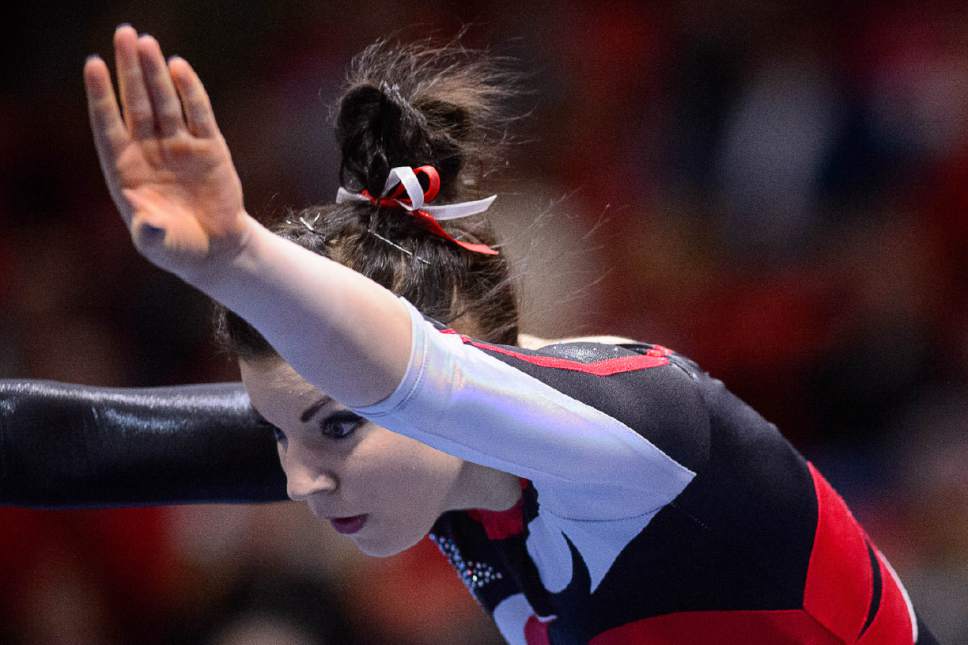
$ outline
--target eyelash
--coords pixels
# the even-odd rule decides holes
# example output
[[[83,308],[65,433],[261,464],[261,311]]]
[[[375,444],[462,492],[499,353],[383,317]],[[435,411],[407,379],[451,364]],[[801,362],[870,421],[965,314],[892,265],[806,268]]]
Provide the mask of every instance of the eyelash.
[[[336,440],[341,440],[346,438],[353,434],[358,427],[364,422],[363,418],[348,412],[338,412],[324,419],[320,424],[320,432],[325,437]],[[278,428],[274,426],[269,426],[277,443],[285,443],[287,439],[284,433]]]
[[[274,438],[277,443],[282,443],[287,439],[280,429],[274,426],[269,426],[273,434]]]
[[[349,412],[338,412],[329,416],[322,421],[320,425],[321,434],[326,437],[336,440],[344,439],[350,436],[365,421],[357,415]]]

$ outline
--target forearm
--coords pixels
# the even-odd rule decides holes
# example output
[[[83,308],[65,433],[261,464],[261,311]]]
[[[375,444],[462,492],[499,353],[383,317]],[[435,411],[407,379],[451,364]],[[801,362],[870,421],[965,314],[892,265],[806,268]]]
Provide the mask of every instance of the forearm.
[[[253,412],[243,389],[237,384],[216,384],[162,388],[130,389],[100,388],[41,381],[0,380],[0,504],[45,507],[123,506],[211,502],[234,503],[277,501],[286,498],[285,479],[277,458],[271,431]]]
[[[230,261],[216,267],[204,277],[190,280],[193,284],[243,317],[258,330],[270,343],[305,379],[346,405],[366,405],[382,400],[394,390],[405,372],[410,352],[410,320],[406,308],[391,292],[356,272],[274,235],[251,219],[251,226],[241,252]]]

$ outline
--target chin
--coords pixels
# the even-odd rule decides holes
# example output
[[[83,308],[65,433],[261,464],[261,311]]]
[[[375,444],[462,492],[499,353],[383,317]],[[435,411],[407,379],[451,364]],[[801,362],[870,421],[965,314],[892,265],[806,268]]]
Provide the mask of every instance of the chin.
[[[357,548],[364,554],[371,557],[382,558],[388,558],[399,554],[406,550],[408,547],[396,548],[392,546],[384,545],[373,545],[357,543]]]
[[[367,539],[363,536],[357,537],[351,537],[359,550],[368,556],[382,558],[390,557],[401,553],[416,545],[427,534],[423,534],[411,540],[403,539],[403,536],[397,535],[393,536],[394,539]]]

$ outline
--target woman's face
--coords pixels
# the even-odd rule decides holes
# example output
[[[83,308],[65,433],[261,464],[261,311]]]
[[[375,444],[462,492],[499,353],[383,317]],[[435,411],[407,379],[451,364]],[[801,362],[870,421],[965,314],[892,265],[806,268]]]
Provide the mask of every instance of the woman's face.
[[[242,378],[254,408],[277,429],[278,454],[287,478],[288,495],[294,500],[305,501],[317,518],[330,520],[336,530],[349,536],[364,553],[377,556],[388,556],[409,548],[426,535],[439,515],[450,508],[464,461],[358,417],[305,381],[284,360],[273,358],[251,362],[240,361]]]

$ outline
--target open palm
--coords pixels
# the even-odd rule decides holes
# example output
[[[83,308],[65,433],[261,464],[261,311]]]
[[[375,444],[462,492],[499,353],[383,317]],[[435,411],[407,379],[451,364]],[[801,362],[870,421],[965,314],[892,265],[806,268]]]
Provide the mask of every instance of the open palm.
[[[107,66],[101,58],[93,57],[85,63],[84,74],[90,119],[101,167],[113,199],[129,228],[136,248],[152,262],[187,279],[210,268],[213,263],[236,254],[244,242],[248,217],[244,211],[241,185],[228,149],[218,129],[207,94],[196,73],[185,60],[175,57],[166,63],[157,40],[150,36],[140,36],[128,25],[117,29],[114,39],[116,67],[121,104],[119,108]]]

